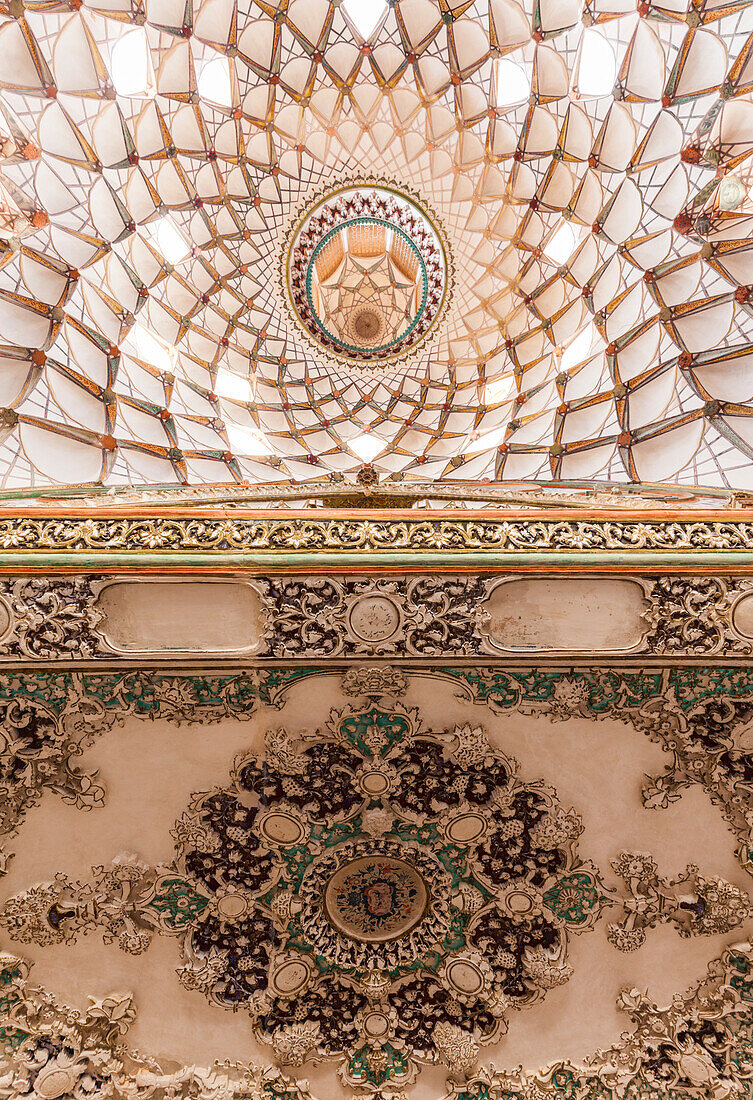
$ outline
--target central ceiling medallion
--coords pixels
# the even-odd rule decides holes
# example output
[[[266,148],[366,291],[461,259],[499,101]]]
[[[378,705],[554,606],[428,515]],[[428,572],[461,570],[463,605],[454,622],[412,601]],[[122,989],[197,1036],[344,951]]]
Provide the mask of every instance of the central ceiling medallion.
[[[413,352],[434,333],[450,299],[452,268],[447,240],[435,216],[417,198],[381,181],[365,179],[336,187],[311,201],[293,222],[283,248],[282,279],[285,302],[298,326],[325,356],[366,365],[394,362]]]
[[[325,890],[325,909],[330,920],[344,935],[361,942],[374,943],[399,938],[422,920],[428,901],[428,891],[424,880],[413,866],[401,859],[376,853],[347,863],[332,875]]]

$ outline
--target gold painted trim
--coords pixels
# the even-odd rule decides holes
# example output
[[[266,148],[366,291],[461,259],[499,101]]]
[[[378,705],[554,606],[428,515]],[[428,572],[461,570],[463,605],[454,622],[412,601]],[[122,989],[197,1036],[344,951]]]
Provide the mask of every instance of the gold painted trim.
[[[236,552],[259,554],[267,553],[368,554],[384,552],[458,555],[473,552],[497,552],[527,554],[547,552],[593,554],[601,553],[680,552],[715,554],[722,552],[753,552],[753,514],[745,518],[697,517],[687,519],[604,517],[585,518],[557,517],[494,518],[488,514],[376,515],[313,516],[311,512],[267,515],[237,513],[143,516],[131,514],[86,516],[70,515],[39,517],[12,515],[0,512],[0,552],[16,554],[76,551],[226,554]]]

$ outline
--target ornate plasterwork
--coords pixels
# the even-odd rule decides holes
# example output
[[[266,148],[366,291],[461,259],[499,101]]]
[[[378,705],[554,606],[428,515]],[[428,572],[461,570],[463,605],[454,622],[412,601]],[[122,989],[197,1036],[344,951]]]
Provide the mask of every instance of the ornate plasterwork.
[[[379,518],[296,516],[275,517],[195,516],[165,518],[122,514],[118,518],[79,516],[38,518],[0,516],[0,549],[16,553],[72,551],[133,552],[183,551],[264,553],[268,551],[334,553],[367,553],[377,551],[433,552],[451,555],[468,551],[513,551],[520,554],[549,551],[617,552],[702,551],[749,551],[753,541],[753,522],[746,519],[697,517],[666,520],[611,518],[578,519],[567,516],[520,519],[433,517],[429,514]]]
[[[610,923],[606,936],[621,951],[634,951],[645,942],[647,930],[661,923],[673,923],[681,936],[728,932],[753,914],[753,908],[747,895],[735,885],[717,877],[702,877],[695,865],[688,865],[684,873],[676,877],[662,877],[653,858],[647,854],[621,851],[611,865],[614,873],[622,879],[627,889],[621,903],[624,914],[621,921]]]
[[[269,654],[281,658],[313,655],[327,657],[387,654],[422,656],[478,653],[483,643],[477,628],[479,607],[488,594],[489,581],[479,577],[422,577],[415,578],[365,579],[300,577],[270,577],[259,580],[267,626],[267,646]]]
[[[393,701],[388,710],[372,702],[331,714],[326,732],[300,739],[280,729],[268,735],[265,756],[243,755],[235,761],[231,786],[197,794],[175,828],[176,860],[169,867],[150,868],[132,857],[95,869],[91,883],[75,883],[62,876],[9,899],[0,913],[0,924],[17,940],[42,944],[69,942],[95,926],[131,954],[145,951],[154,932],[179,936],[184,960],[179,979],[221,1007],[247,1010],[258,1039],[271,1045],[280,1061],[297,1066],[312,1057],[337,1058],[345,1083],[372,1091],[412,1081],[419,1063],[441,1059],[448,1028],[433,1042],[437,1024],[460,1029],[477,1044],[489,1044],[505,1029],[508,1012],[533,1004],[569,978],[568,936],[590,930],[609,900],[595,868],[578,858],[576,843],[582,826],[576,813],[559,805],[552,788],[518,779],[514,763],[490,746],[480,728],[460,727],[441,733],[424,729],[416,713]]]
[[[0,627],[7,621],[5,629],[0,631],[0,657],[22,660],[86,659],[109,654],[109,648],[93,628],[102,616],[94,607],[96,578],[91,575],[55,578],[35,577],[0,581]]]
[[[553,719],[619,717],[662,745],[670,759],[663,774],[647,779],[643,794],[647,807],[660,808],[679,798],[683,789],[699,782],[722,811],[739,841],[738,855],[744,867],[753,867],[750,853],[753,848],[753,756],[742,739],[753,716],[753,669],[746,667],[641,669],[503,670],[497,666],[470,668],[435,665],[422,669],[422,674],[450,680],[469,698],[494,710],[546,715]],[[214,674],[21,672],[0,674],[0,793],[5,814],[0,819],[0,836],[12,834],[26,811],[47,788],[85,809],[102,801],[102,781],[77,769],[75,760],[93,740],[130,716],[144,719],[165,718],[176,723],[214,723],[228,717],[247,720],[259,704],[280,705],[287,687],[327,667],[252,669],[236,674]],[[342,676],[344,695],[401,695],[406,689],[406,673],[398,668],[356,666]]]
[[[742,942],[725,950],[698,985],[668,1006],[659,1006],[636,989],[624,989],[617,1003],[634,1027],[616,1045],[596,1052],[581,1064],[561,1060],[530,1074],[475,1067],[478,1047],[451,1025],[441,1029],[441,1044],[450,1070],[445,1100],[572,1100],[575,1096],[608,1100],[743,1100],[750,1095],[753,1073],[753,942]],[[131,996],[119,992],[94,1000],[87,1011],[75,1010],[29,982],[29,963],[8,954],[0,956],[0,1081],[7,1100],[72,1096],[79,1100],[107,1100],[139,1096],[140,1100],[314,1100],[305,1081],[288,1081],[277,1069],[227,1063],[210,1066],[169,1066],[128,1046],[125,1040],[136,1014]],[[383,1100],[405,1100],[402,1090],[382,1090]]]
[[[670,1100],[742,1100],[750,1096],[753,1083],[753,942],[742,942],[726,949],[719,958],[710,964],[707,975],[688,995],[676,997],[670,1006],[660,1007],[637,989],[625,989],[617,1002],[635,1027],[633,1031],[625,1034],[617,1045],[596,1053],[580,1065],[567,1061],[556,1062],[532,1074],[498,1071],[493,1067],[466,1075],[461,1053],[447,1100],[573,1100],[580,1097],[598,1100]]]
[[[671,670],[621,672],[612,670],[532,671],[528,676],[491,669],[457,670],[458,682],[466,681],[470,696],[496,710],[519,709],[522,713],[544,714],[557,721],[577,716],[593,719],[608,716],[621,718],[660,744],[671,758],[663,774],[646,778],[643,790],[644,805],[653,809],[663,808],[679,798],[683,789],[699,782],[714,803],[719,806],[738,839],[738,857],[745,868],[753,872],[753,756],[743,740],[753,718],[753,675],[750,670],[688,668]]]
[[[736,653],[749,654],[753,648],[753,641],[741,635],[735,628],[734,614],[738,603],[753,587],[749,581],[718,577],[674,577],[668,576],[655,579],[647,590],[650,606],[644,614],[650,628],[645,640],[646,648],[651,652],[663,655],[686,653],[709,656],[719,653]]]
[[[452,297],[454,266],[446,231],[437,215],[427,208],[425,200],[405,184],[371,175],[338,180],[336,185],[318,189],[301,204],[282,241],[280,252],[279,293],[286,315],[324,359],[343,360],[351,367],[381,366],[415,355],[430,335],[436,335],[437,326]],[[396,327],[391,339],[364,340],[340,318],[340,330],[332,332],[323,321],[312,299],[312,263],[342,227],[356,227],[360,224],[374,225],[399,234],[417,258],[421,273],[416,284],[417,301],[407,309],[405,324]],[[383,320],[383,338],[389,325],[385,310],[371,305]],[[363,297],[360,307],[367,308],[371,303]],[[360,261],[368,260],[368,249]],[[338,280],[343,280],[338,264]]]
[[[178,677],[136,673],[120,675],[34,674],[0,675],[0,837],[12,835],[28,809],[37,802],[43,790],[52,790],[66,802],[86,810],[101,804],[105,793],[95,774],[78,769],[77,759],[97,738],[130,715],[144,718],[167,717],[178,723],[213,722],[229,716],[245,720],[251,717],[259,699],[273,706],[281,688],[307,673],[271,671],[260,674],[253,671],[241,676]]]
[[[688,773],[671,777],[678,787],[647,781],[647,806],[659,806],[690,782],[703,782],[740,837],[743,864],[749,857],[750,756],[745,747],[745,729],[753,707],[753,672],[749,669],[514,671],[434,667],[422,673],[447,679],[490,708],[561,718],[612,716],[628,720],[664,746]],[[242,796],[240,774],[253,758],[241,758],[230,786],[199,795],[176,828],[176,863],[154,868],[133,859],[116,859],[82,883],[59,879],[34,887],[5,907],[2,923],[15,937],[61,943],[95,927],[127,951],[144,951],[154,933],[178,937],[185,951],[180,980],[212,1000],[227,977],[228,942],[259,912],[259,895],[235,880],[209,887],[184,865],[188,852],[204,852],[219,870],[239,867],[216,846],[218,836],[229,852],[238,826],[221,806],[222,799]],[[727,990],[699,1008],[696,994],[661,1011],[633,991],[622,999],[638,1027],[638,1038],[594,1057],[583,1067],[563,1063],[528,1078],[476,1069],[485,1038],[455,1016],[439,1020],[431,1034],[432,1056],[450,1067],[452,1096],[470,1100],[520,1100],[594,1095],[612,1100],[666,1099],[743,1100],[750,1066],[721,1023],[750,1020],[751,947],[744,946],[724,957],[725,979],[742,997]],[[52,718],[64,716],[75,738],[88,728],[81,715],[94,715],[97,732],[127,714],[213,722],[227,715],[249,716],[259,701],[282,702],[286,688],[304,675],[302,671],[272,670],[232,676],[95,675],[27,674],[0,677],[0,694],[35,699]],[[620,949],[631,949],[657,923],[668,922],[682,935],[701,935],[731,930],[750,912],[748,899],[732,884],[690,868],[670,879],[647,852],[618,852],[611,867],[624,886],[601,886],[609,937]],[[370,769],[356,837],[344,838],[354,814],[340,813],[333,844],[310,845],[298,892],[272,872],[265,895],[267,934],[277,944],[263,974],[300,1006],[311,997],[305,952],[283,940],[293,926],[320,937],[323,923],[303,921],[314,871],[330,882],[335,871],[325,860],[335,850],[346,868],[364,855],[348,845],[365,845],[366,856],[395,863],[404,857],[388,847],[395,842],[394,775],[389,769]],[[376,1096],[399,1100],[409,1078],[409,1051],[384,1039],[407,1014],[394,993],[379,982],[385,968],[376,967],[361,990],[346,980],[330,985],[327,1001],[343,1016],[343,1004],[361,994],[365,1009],[356,1017],[362,1058],[344,1062],[344,1073],[355,1089],[386,1071]],[[275,731],[256,770],[264,784],[273,778],[272,766],[286,787],[277,797],[261,790],[266,803],[252,845],[242,846],[251,863],[289,851],[282,845],[316,821],[316,806],[296,805],[295,787],[309,791],[311,743]],[[337,733],[336,723],[374,711],[415,722],[415,715],[395,701],[408,687],[403,669],[360,665],[343,674],[342,688],[355,705],[333,716],[333,726],[315,743],[343,747],[354,742]],[[143,1064],[138,1078],[155,1091],[146,1097],[248,1097],[259,1084],[250,1068],[160,1068],[146,1076]],[[27,1095],[29,1074],[41,1068],[89,1073],[93,1041],[31,1059],[26,1041],[0,1018],[0,1040],[12,1039],[0,1075],[11,1100]],[[322,1052],[323,1027],[308,1017],[280,1019],[275,1032],[268,1025],[272,1012],[256,1001],[250,1011],[260,1038],[271,1041],[277,1058],[294,1064]],[[558,907],[561,928],[569,929],[583,898],[583,883],[560,882],[541,906],[548,920]],[[550,956],[528,953],[526,974],[535,1000],[566,974],[568,962],[553,971]],[[437,987],[451,979],[455,962],[467,978],[474,961],[481,972],[497,948],[484,942],[479,960],[463,949],[449,953],[437,968]],[[455,768],[467,773],[478,750],[475,725],[432,737],[450,737]],[[573,816],[554,801],[536,839],[573,834]],[[352,951],[394,952],[398,938],[378,944],[340,934]],[[481,910],[462,882],[458,888],[471,935]],[[133,1056],[123,1047],[117,1096],[127,1097]],[[437,843],[427,844],[425,822],[412,850],[434,860]],[[371,901],[375,918],[394,900],[380,887]],[[191,946],[212,924],[224,942]],[[399,775],[401,754],[390,749],[387,760]],[[44,1016],[45,1044],[58,1017]],[[211,805],[222,826],[219,834],[206,809]],[[424,861],[419,871],[426,882],[434,865]],[[332,939],[316,939],[316,950],[331,948]],[[11,1007],[0,997],[0,1015]],[[295,841],[300,866],[306,859]],[[374,798],[374,782],[385,791]]]
[[[268,733],[264,755],[243,754],[235,761],[229,786],[196,793],[174,829],[176,856],[171,864],[152,867],[130,856],[93,868],[91,881],[74,881],[61,874],[9,898],[0,911],[0,926],[21,943],[68,944],[94,929],[132,955],[146,951],[155,933],[179,938],[183,962],[177,974],[184,985],[220,1007],[247,1011],[258,1040],[270,1044],[279,1063],[298,1066],[312,1059],[333,1058],[346,1085],[379,1094],[411,1083],[420,1063],[443,1061],[469,1069],[481,1049],[504,1033],[510,1011],[534,1004],[569,979],[568,936],[591,930],[607,907],[614,915],[607,936],[620,951],[639,948],[649,927],[669,921],[685,936],[728,932],[753,912],[745,892],[719,877],[702,877],[693,866],[676,878],[662,878],[650,854],[621,851],[611,866],[625,887],[605,886],[598,870],[578,857],[579,815],[559,804],[555,791],[540,781],[521,781],[513,761],[490,746],[481,727],[457,726],[441,733],[423,727],[417,712],[380,693],[391,673],[366,670],[362,681],[371,693],[350,707],[332,711],[325,731],[295,736],[279,728]],[[360,687],[349,673],[348,691]]]
[[[279,575],[256,576],[236,582],[252,588],[260,607],[258,640],[248,659],[358,658],[364,656],[417,657],[481,657],[485,654],[532,652],[532,647],[510,630],[503,640],[494,637],[488,607],[503,586],[518,579],[515,575],[501,579],[491,574],[370,577],[336,574],[327,576]],[[623,659],[638,652],[659,656],[748,656],[753,650],[753,638],[739,629],[740,612],[746,618],[748,631],[753,630],[753,581],[740,578],[666,575],[647,578],[619,578],[618,585],[640,587],[644,610],[627,629],[633,648],[615,654]],[[111,645],[107,620],[99,598],[108,585],[134,583],[116,575],[102,579],[94,576],[32,577],[0,581],[0,661],[19,663],[27,661],[115,660],[129,655]],[[161,651],[155,642],[154,658],[174,657],[174,649]],[[168,578],[178,599],[180,579]],[[583,636],[582,653],[588,653],[588,635]],[[603,597],[603,611],[610,610],[609,597]],[[519,611],[523,628],[527,622],[525,609]],[[567,597],[566,579],[559,590]],[[558,652],[542,645],[540,652]],[[216,655],[237,660],[232,653]]]
[[[0,1085],[6,1100],[57,1100],[66,1096],[79,1100],[107,1100],[137,1097],[141,1100],[313,1100],[305,1082],[291,1082],[273,1067],[224,1063],[204,1067],[165,1065],[153,1056],[144,1055],[125,1044],[124,1039],[137,1014],[130,994],[114,993],[102,998],[91,998],[87,1011],[78,1011],[28,983],[29,963],[6,953],[0,956]]]

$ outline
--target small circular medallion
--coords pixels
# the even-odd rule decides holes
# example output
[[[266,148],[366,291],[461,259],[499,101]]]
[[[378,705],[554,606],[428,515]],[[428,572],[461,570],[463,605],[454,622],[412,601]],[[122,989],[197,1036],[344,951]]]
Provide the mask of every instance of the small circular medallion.
[[[216,911],[219,917],[225,920],[235,922],[244,919],[251,912],[253,905],[250,899],[242,893],[228,892],[217,897],[215,904]]]
[[[258,822],[258,831],[260,836],[269,843],[278,847],[289,847],[301,841],[304,836],[304,829],[300,821],[294,815],[281,811],[272,811],[262,816]]]
[[[380,595],[366,595],[359,598],[352,604],[348,616],[348,624],[352,633],[361,640],[369,642],[383,642],[392,638],[399,630],[401,619],[399,608],[390,598]]]
[[[390,1022],[387,1016],[383,1012],[375,1011],[368,1014],[365,1018],[363,1024],[363,1029],[366,1035],[371,1039],[379,1039],[386,1035],[390,1029]]]
[[[80,1074],[71,1069],[67,1069],[54,1066],[46,1070],[42,1070],[35,1081],[35,1093],[44,1100],[56,1100],[73,1090]]]
[[[290,996],[303,990],[310,980],[312,968],[308,960],[300,956],[283,956],[275,962],[270,972],[269,979],[269,986],[277,995]]]
[[[459,958],[448,963],[445,972],[448,982],[460,993],[467,996],[472,996],[481,992],[484,986],[484,975],[478,966],[469,959]]]
[[[450,841],[462,845],[472,844],[487,832],[487,820],[480,814],[471,812],[459,815],[451,820],[445,830],[445,834]]]
[[[359,784],[363,792],[373,797],[377,797],[385,793],[390,788],[390,781],[388,776],[381,772],[377,771],[365,772],[359,776]]]
[[[530,912],[534,905],[532,897],[526,891],[510,891],[505,896],[505,904],[510,912],[517,915],[521,915]]]
[[[377,943],[399,938],[421,921],[425,914],[429,900],[426,884],[416,869],[404,860],[376,855],[354,860],[339,868],[327,883],[324,896],[326,912],[333,925],[346,936],[359,941]]]
[[[382,321],[380,315],[375,310],[369,309],[363,309],[356,316],[353,322],[354,332],[358,338],[366,343],[373,343],[378,337],[382,327]]]

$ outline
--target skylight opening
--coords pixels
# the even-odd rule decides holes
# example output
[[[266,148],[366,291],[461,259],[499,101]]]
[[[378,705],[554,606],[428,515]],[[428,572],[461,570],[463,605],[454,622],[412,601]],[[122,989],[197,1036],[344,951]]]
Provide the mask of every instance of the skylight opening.
[[[137,323],[131,327],[126,341],[134,348],[136,357],[159,370],[172,373],[174,368],[174,352],[141,324]]]
[[[577,244],[577,236],[572,226],[567,221],[563,221],[543,247],[542,250],[548,258],[559,265],[566,263],[571,256]]]
[[[575,88],[578,95],[596,98],[612,94],[617,74],[617,62],[613,47],[599,29],[592,27],[584,30],[581,40],[576,71]]]
[[[122,36],[113,46],[110,59],[110,71],[114,88],[118,95],[131,98],[152,96],[155,92],[151,56],[146,31],[142,28],[135,28]]]
[[[344,0],[342,7],[345,14],[357,32],[364,40],[368,40],[377,29],[388,9],[388,5],[385,0]]]
[[[249,402],[252,398],[252,386],[249,379],[226,369],[220,368],[217,374],[214,385],[214,391],[218,396],[241,402]]]
[[[500,58],[495,61],[494,71],[495,77],[495,88],[494,101],[497,108],[506,108],[522,104],[528,100],[531,92],[531,76],[523,66],[508,58]]]
[[[365,463],[369,463],[379,454],[384,450],[386,445],[384,441],[374,436],[366,434],[362,434],[353,438],[348,441],[348,445],[353,452]]]
[[[226,430],[230,444],[235,452],[242,456],[249,457],[262,457],[275,454],[275,452],[258,429],[252,429],[226,422]]]
[[[218,56],[205,63],[198,78],[197,84],[198,92],[202,99],[211,104],[227,108],[231,107],[233,102],[232,83],[229,62],[227,58]]]
[[[146,226],[150,233],[154,242],[166,261],[171,264],[178,264],[188,257],[191,251],[191,246],[169,216],[165,216],[157,221],[150,223]]]

